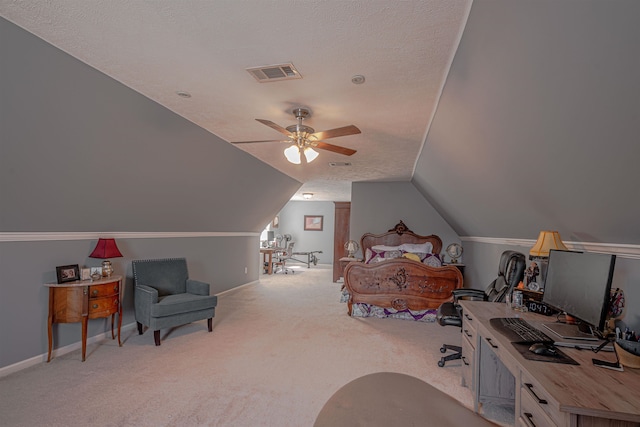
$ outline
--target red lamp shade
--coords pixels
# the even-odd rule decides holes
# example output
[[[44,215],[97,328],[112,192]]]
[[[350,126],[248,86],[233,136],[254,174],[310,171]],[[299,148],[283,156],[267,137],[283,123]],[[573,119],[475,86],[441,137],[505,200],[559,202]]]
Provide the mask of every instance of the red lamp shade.
[[[114,258],[123,256],[119,250],[113,238],[99,238],[98,242],[95,248],[89,257],[103,259]]]

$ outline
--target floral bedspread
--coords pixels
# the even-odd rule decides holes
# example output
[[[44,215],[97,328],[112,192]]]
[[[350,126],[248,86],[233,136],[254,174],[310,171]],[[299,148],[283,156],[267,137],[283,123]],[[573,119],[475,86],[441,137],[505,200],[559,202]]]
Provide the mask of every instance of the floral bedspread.
[[[392,308],[385,308],[373,305],[361,303],[353,303],[351,317],[364,317],[391,318],[427,322],[436,322],[437,309],[433,309],[416,311],[407,309],[398,311]],[[342,303],[347,303],[349,299],[349,293],[345,287],[342,291],[340,301]]]

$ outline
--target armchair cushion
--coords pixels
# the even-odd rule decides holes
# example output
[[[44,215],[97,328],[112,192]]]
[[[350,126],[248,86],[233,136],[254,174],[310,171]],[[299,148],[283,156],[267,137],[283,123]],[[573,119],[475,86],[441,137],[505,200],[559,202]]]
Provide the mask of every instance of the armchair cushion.
[[[151,305],[150,313],[152,317],[161,317],[170,316],[183,313],[197,311],[209,308],[217,304],[217,296],[204,296],[187,293],[181,293],[183,294],[168,295],[160,299],[159,302]]]

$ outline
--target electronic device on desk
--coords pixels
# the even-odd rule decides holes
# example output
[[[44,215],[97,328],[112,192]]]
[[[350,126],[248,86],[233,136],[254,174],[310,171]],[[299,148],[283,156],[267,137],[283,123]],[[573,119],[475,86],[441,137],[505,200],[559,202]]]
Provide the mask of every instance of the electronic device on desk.
[[[490,325],[499,332],[508,338],[511,342],[518,343],[540,343],[553,344],[554,340],[541,331],[530,324],[524,319],[515,317],[511,318],[494,318],[490,319]]]
[[[554,323],[545,323],[544,326],[556,336],[558,340],[580,340],[597,341],[602,339],[607,315],[616,256],[608,254],[568,251],[550,250],[549,260],[542,303],[567,314],[577,319],[578,324]]]
[[[525,301],[525,306],[528,311],[545,315],[550,316],[558,313],[558,312],[544,303],[532,300]]]

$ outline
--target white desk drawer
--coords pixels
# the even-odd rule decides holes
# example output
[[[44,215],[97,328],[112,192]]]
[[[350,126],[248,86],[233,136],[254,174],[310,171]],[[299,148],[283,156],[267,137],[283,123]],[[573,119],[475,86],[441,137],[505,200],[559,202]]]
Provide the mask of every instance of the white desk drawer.
[[[461,371],[462,381],[462,385],[470,389],[470,390],[474,390],[473,371],[474,356],[475,350],[475,346],[471,344],[475,342],[475,337],[472,342],[465,336],[463,334],[462,343],[462,362]]]
[[[524,384],[521,390],[520,410],[519,419],[519,423],[528,427],[558,427],[545,412],[538,401],[528,392],[524,390]]]
[[[534,406],[544,413],[554,424],[551,425],[564,425],[565,421],[556,404],[545,391],[529,378],[525,372],[521,372],[521,386],[520,390],[521,400],[521,416],[525,407],[524,403],[529,401],[528,412],[537,413],[532,406]]]

